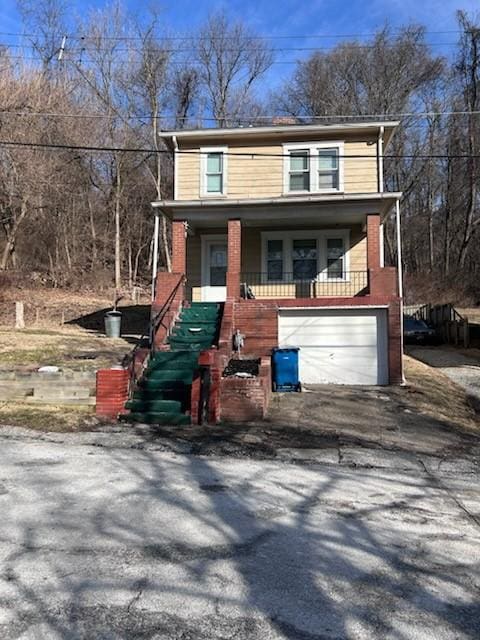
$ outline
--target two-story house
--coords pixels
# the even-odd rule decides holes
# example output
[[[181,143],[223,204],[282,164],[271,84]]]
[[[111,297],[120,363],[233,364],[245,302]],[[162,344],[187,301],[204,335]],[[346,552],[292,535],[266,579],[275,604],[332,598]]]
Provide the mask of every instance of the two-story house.
[[[303,383],[377,384],[400,383],[402,376],[400,305],[397,269],[383,266],[382,218],[398,203],[401,193],[385,192],[383,182],[383,155],[398,122],[364,122],[355,124],[270,126],[223,129],[183,130],[161,133],[174,157],[174,198],[152,203],[172,220],[172,272],[185,277],[185,290],[182,294],[186,301],[224,302],[231,328],[244,335],[243,355],[267,356],[275,346],[299,346],[300,376]],[[157,305],[169,294],[165,279],[157,288]]]

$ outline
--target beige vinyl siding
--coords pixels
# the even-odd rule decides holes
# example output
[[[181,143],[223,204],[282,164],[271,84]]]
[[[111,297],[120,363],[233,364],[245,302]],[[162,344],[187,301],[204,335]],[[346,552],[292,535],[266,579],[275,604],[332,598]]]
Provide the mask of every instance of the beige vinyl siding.
[[[254,146],[237,144],[228,146],[226,196],[219,196],[225,199],[276,197],[284,196],[284,159],[282,155],[285,149],[281,144],[275,145],[268,144]],[[344,193],[368,193],[377,191],[377,162],[375,141],[353,141],[345,140],[344,145]],[[196,200],[201,198],[201,165],[199,147],[183,147],[182,151],[193,151],[193,154],[181,153],[176,155],[177,169],[177,200]],[[356,155],[369,156],[360,158],[350,157]],[[235,157],[234,153],[247,154]],[[249,154],[260,154],[252,158]]]
[[[371,142],[346,142],[344,152],[344,189],[345,193],[364,193],[377,192],[378,188],[377,161],[377,147],[375,143]],[[362,156],[360,157],[348,157],[350,156]]]

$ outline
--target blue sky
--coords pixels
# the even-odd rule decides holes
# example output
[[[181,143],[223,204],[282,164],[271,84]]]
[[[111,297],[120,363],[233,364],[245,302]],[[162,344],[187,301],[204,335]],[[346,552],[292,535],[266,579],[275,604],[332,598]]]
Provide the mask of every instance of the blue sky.
[[[138,0],[126,0],[126,4],[135,11],[155,4],[162,9],[166,20],[175,29],[179,31],[187,30],[201,22],[211,10],[223,8],[232,15],[240,17],[264,34],[297,35],[317,33],[353,33],[368,32],[389,20],[394,26],[410,21],[415,21],[426,25],[429,29],[440,30],[455,28],[455,10],[480,11],[480,3],[476,0],[371,0],[367,3],[363,0],[346,0],[342,3],[329,0],[311,0],[305,4],[295,0],[230,0],[226,2],[215,0],[164,0],[155,2]],[[0,0],[0,26],[2,31],[19,28],[19,22],[15,0]],[[72,0],[72,5],[83,14],[91,7],[100,7],[108,3],[101,0]]]
[[[210,12],[222,8],[233,17],[240,18],[261,34],[268,36],[294,36],[294,38],[273,40],[274,47],[310,47],[315,46],[330,47],[342,38],[304,38],[310,35],[370,34],[387,22],[395,28],[409,22],[424,24],[429,31],[450,31],[456,29],[455,10],[460,9],[480,13],[480,0],[368,0],[346,0],[342,3],[329,0],[311,0],[304,4],[296,0],[231,0],[224,2],[217,0],[125,0],[125,4],[132,10],[139,12],[154,4],[160,8],[170,31],[179,34],[187,33],[203,22]],[[0,0],[0,32],[16,32],[22,29],[14,0]],[[447,55],[454,49],[447,43],[453,43],[457,37],[455,33],[433,34],[428,34],[428,40],[435,44],[434,51]],[[279,64],[283,60],[295,60],[307,54],[301,52],[289,51],[279,55],[270,82],[275,85],[275,78],[288,73],[292,64]],[[71,0],[74,13],[87,14],[88,8],[101,7],[108,3],[101,0]],[[0,42],[15,41],[2,35]]]
[[[296,35],[326,33],[358,33],[369,32],[388,21],[397,26],[409,21],[415,21],[426,25],[429,29],[440,30],[455,28],[455,11],[460,8],[469,11],[480,11],[480,3],[476,0],[369,0],[347,0],[343,2],[328,0],[311,0],[305,4],[295,0],[231,0],[227,2],[219,2],[215,0],[179,0],[174,3],[162,2],[166,17],[179,28],[200,22],[210,10],[222,7],[232,14],[243,19],[264,34],[273,35]]]

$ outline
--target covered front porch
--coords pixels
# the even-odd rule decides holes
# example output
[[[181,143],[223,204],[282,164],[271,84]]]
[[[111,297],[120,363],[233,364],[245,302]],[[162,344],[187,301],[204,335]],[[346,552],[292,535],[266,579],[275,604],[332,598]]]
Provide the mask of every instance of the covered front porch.
[[[183,206],[173,210],[173,271],[186,275],[186,299],[195,302],[220,302],[231,299],[298,299],[351,298],[369,295],[372,290],[372,276],[383,270],[381,211],[389,204],[382,198],[344,202],[288,204],[283,206],[238,207],[204,204],[188,210]]]

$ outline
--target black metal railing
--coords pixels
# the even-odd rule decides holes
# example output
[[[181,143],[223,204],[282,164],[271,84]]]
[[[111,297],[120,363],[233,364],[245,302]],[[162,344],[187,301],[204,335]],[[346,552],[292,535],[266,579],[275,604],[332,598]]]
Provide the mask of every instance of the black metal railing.
[[[171,305],[174,300],[179,289],[185,282],[185,277],[181,276],[176,284],[161,307],[151,318],[146,329],[142,335],[137,341],[131,352],[125,356],[122,362],[123,366],[130,369],[130,380],[129,389],[131,395],[138,381],[139,376],[135,368],[135,358],[139,349],[148,347],[150,352],[150,357],[154,355],[155,349],[155,334],[163,324],[168,333],[169,327],[164,325],[164,320],[166,315],[170,309]],[[146,364],[147,360],[143,363]]]
[[[268,298],[310,298],[333,297],[348,297],[361,296],[368,293],[368,271],[349,271],[336,274],[321,274],[314,278],[296,278],[293,273],[284,273],[281,279],[270,279],[267,273],[247,272],[241,274],[241,294],[243,298],[253,298],[257,299]]]

